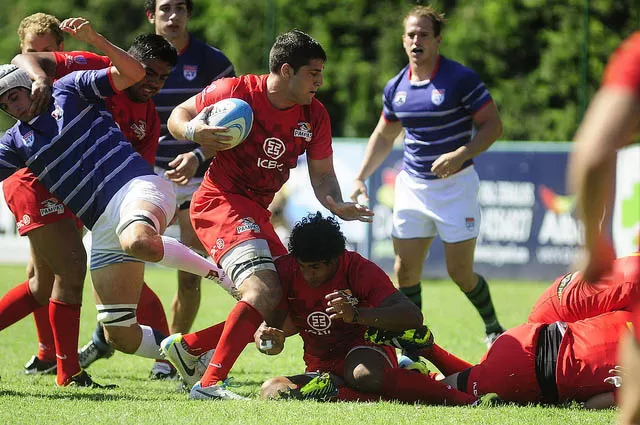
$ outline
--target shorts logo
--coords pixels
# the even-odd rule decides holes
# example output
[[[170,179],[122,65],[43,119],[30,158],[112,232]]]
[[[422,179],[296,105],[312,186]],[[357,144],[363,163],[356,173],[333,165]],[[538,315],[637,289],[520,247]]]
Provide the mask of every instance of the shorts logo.
[[[445,90],[443,89],[439,90],[437,89],[433,89],[431,95],[431,102],[437,106],[441,104],[442,104],[445,99]]]
[[[474,396],[478,397],[478,382],[476,381],[474,382],[473,383],[473,392]]]
[[[393,104],[397,106],[399,106],[403,105],[406,101],[407,93],[403,91],[397,93],[396,94],[393,100]]]
[[[469,231],[473,231],[475,228],[475,219],[472,217],[468,217],[466,218],[465,219],[465,223],[466,227]]]
[[[299,122],[298,124],[299,128],[294,130],[294,137],[298,137],[303,138],[306,142],[310,142],[312,139],[313,134],[311,131],[311,127],[309,123],[305,122]]]
[[[564,276],[560,282],[557,289],[557,296],[558,300],[561,300],[562,294],[564,290],[572,280],[574,273],[569,273]]]
[[[218,238],[216,241],[216,248],[219,249],[219,250],[224,248],[224,242],[222,238]]]
[[[40,208],[40,212],[41,216],[44,216],[56,213],[59,214],[64,214],[64,204],[60,203],[57,199],[52,197],[42,202],[41,203],[42,208]]]
[[[74,62],[81,65],[85,65],[87,62],[87,61],[85,57],[81,55],[77,56],[76,55],[73,59]]]
[[[256,233],[260,233],[261,229],[259,225],[255,223],[255,220],[251,217],[247,217],[242,219],[241,218],[241,223],[237,228],[237,232],[238,234],[249,231],[252,231]]]
[[[188,81],[192,81],[196,78],[198,69],[198,65],[184,65],[183,68],[183,75]]]
[[[205,277],[205,279],[212,280],[218,280],[220,276],[219,277],[219,273],[211,269]]]
[[[316,311],[309,314],[307,318],[307,323],[311,329],[305,330],[309,333],[317,335],[326,335],[330,334],[331,319],[330,319],[328,314],[322,311]]]
[[[26,214],[25,214],[20,221],[19,220],[16,224],[17,229],[19,229],[25,226],[28,226],[31,222],[30,216]]]
[[[22,140],[23,138],[23,142],[27,147],[31,147],[32,146],[35,139],[34,133],[33,130],[31,130],[29,131],[23,135]]]
[[[141,141],[145,138],[146,134],[146,122],[141,120],[138,120],[137,124],[136,122],[132,123],[130,127],[134,134],[137,139]]]

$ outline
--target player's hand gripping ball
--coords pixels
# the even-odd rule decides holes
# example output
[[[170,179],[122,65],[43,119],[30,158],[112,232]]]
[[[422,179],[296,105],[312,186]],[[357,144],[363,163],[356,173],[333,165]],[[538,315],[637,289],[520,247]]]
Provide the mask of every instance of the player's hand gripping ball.
[[[253,122],[253,112],[251,106],[243,100],[235,98],[229,98],[218,101],[214,104],[205,118],[207,125],[214,127],[225,127],[229,129],[229,132],[224,134],[230,136],[234,139],[223,142],[229,146],[225,150],[233,148],[243,142],[249,134],[251,130]]]

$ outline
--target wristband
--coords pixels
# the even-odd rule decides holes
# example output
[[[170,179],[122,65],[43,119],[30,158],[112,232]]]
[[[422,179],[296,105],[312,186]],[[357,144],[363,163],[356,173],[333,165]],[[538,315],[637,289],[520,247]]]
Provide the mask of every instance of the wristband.
[[[192,152],[196,157],[201,165],[203,163],[207,160],[206,159],[201,149],[199,148],[197,148],[192,151]]]
[[[185,139],[190,141],[194,141],[195,132],[195,128],[192,122],[190,121],[185,124],[184,131],[184,135]]]

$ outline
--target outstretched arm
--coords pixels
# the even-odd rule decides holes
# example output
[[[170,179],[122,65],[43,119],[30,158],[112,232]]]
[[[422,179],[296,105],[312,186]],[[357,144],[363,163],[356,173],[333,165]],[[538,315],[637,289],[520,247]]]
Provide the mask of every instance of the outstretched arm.
[[[99,33],[97,33],[88,20],[80,17],[65,19],[60,25],[61,29],[70,34],[75,38],[90,44],[110,58],[113,65],[110,72],[114,88],[121,91],[129,87],[144,78],[146,72],[141,63],[126,52],[113,44]]]

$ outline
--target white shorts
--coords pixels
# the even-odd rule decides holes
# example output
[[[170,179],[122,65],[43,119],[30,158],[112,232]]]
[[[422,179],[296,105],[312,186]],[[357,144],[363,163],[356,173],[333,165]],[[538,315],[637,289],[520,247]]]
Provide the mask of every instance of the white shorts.
[[[454,243],[476,238],[479,233],[479,228],[481,219],[478,199],[479,183],[479,178],[474,168],[471,166],[447,178],[430,180],[413,177],[403,170],[397,176],[395,186],[395,198],[393,212],[393,221],[392,236],[399,239],[426,238],[431,238],[439,234],[442,240],[447,243]]]
[[[122,249],[116,230],[123,214],[127,212],[127,206],[136,201],[147,201],[163,210],[167,223],[173,218],[176,208],[175,194],[170,183],[156,175],[148,175],[134,178],[122,187],[112,198],[105,209],[96,222],[91,232],[92,238],[91,245],[91,258],[90,269],[97,269],[111,264],[125,262],[143,262],[125,253]]]
[[[169,180],[164,174],[166,170],[157,166],[153,168],[157,175],[158,175],[171,184],[176,195],[176,204],[180,210],[187,209],[188,211],[193,194],[199,187],[204,177],[194,177],[190,179],[186,185],[177,184]]]

